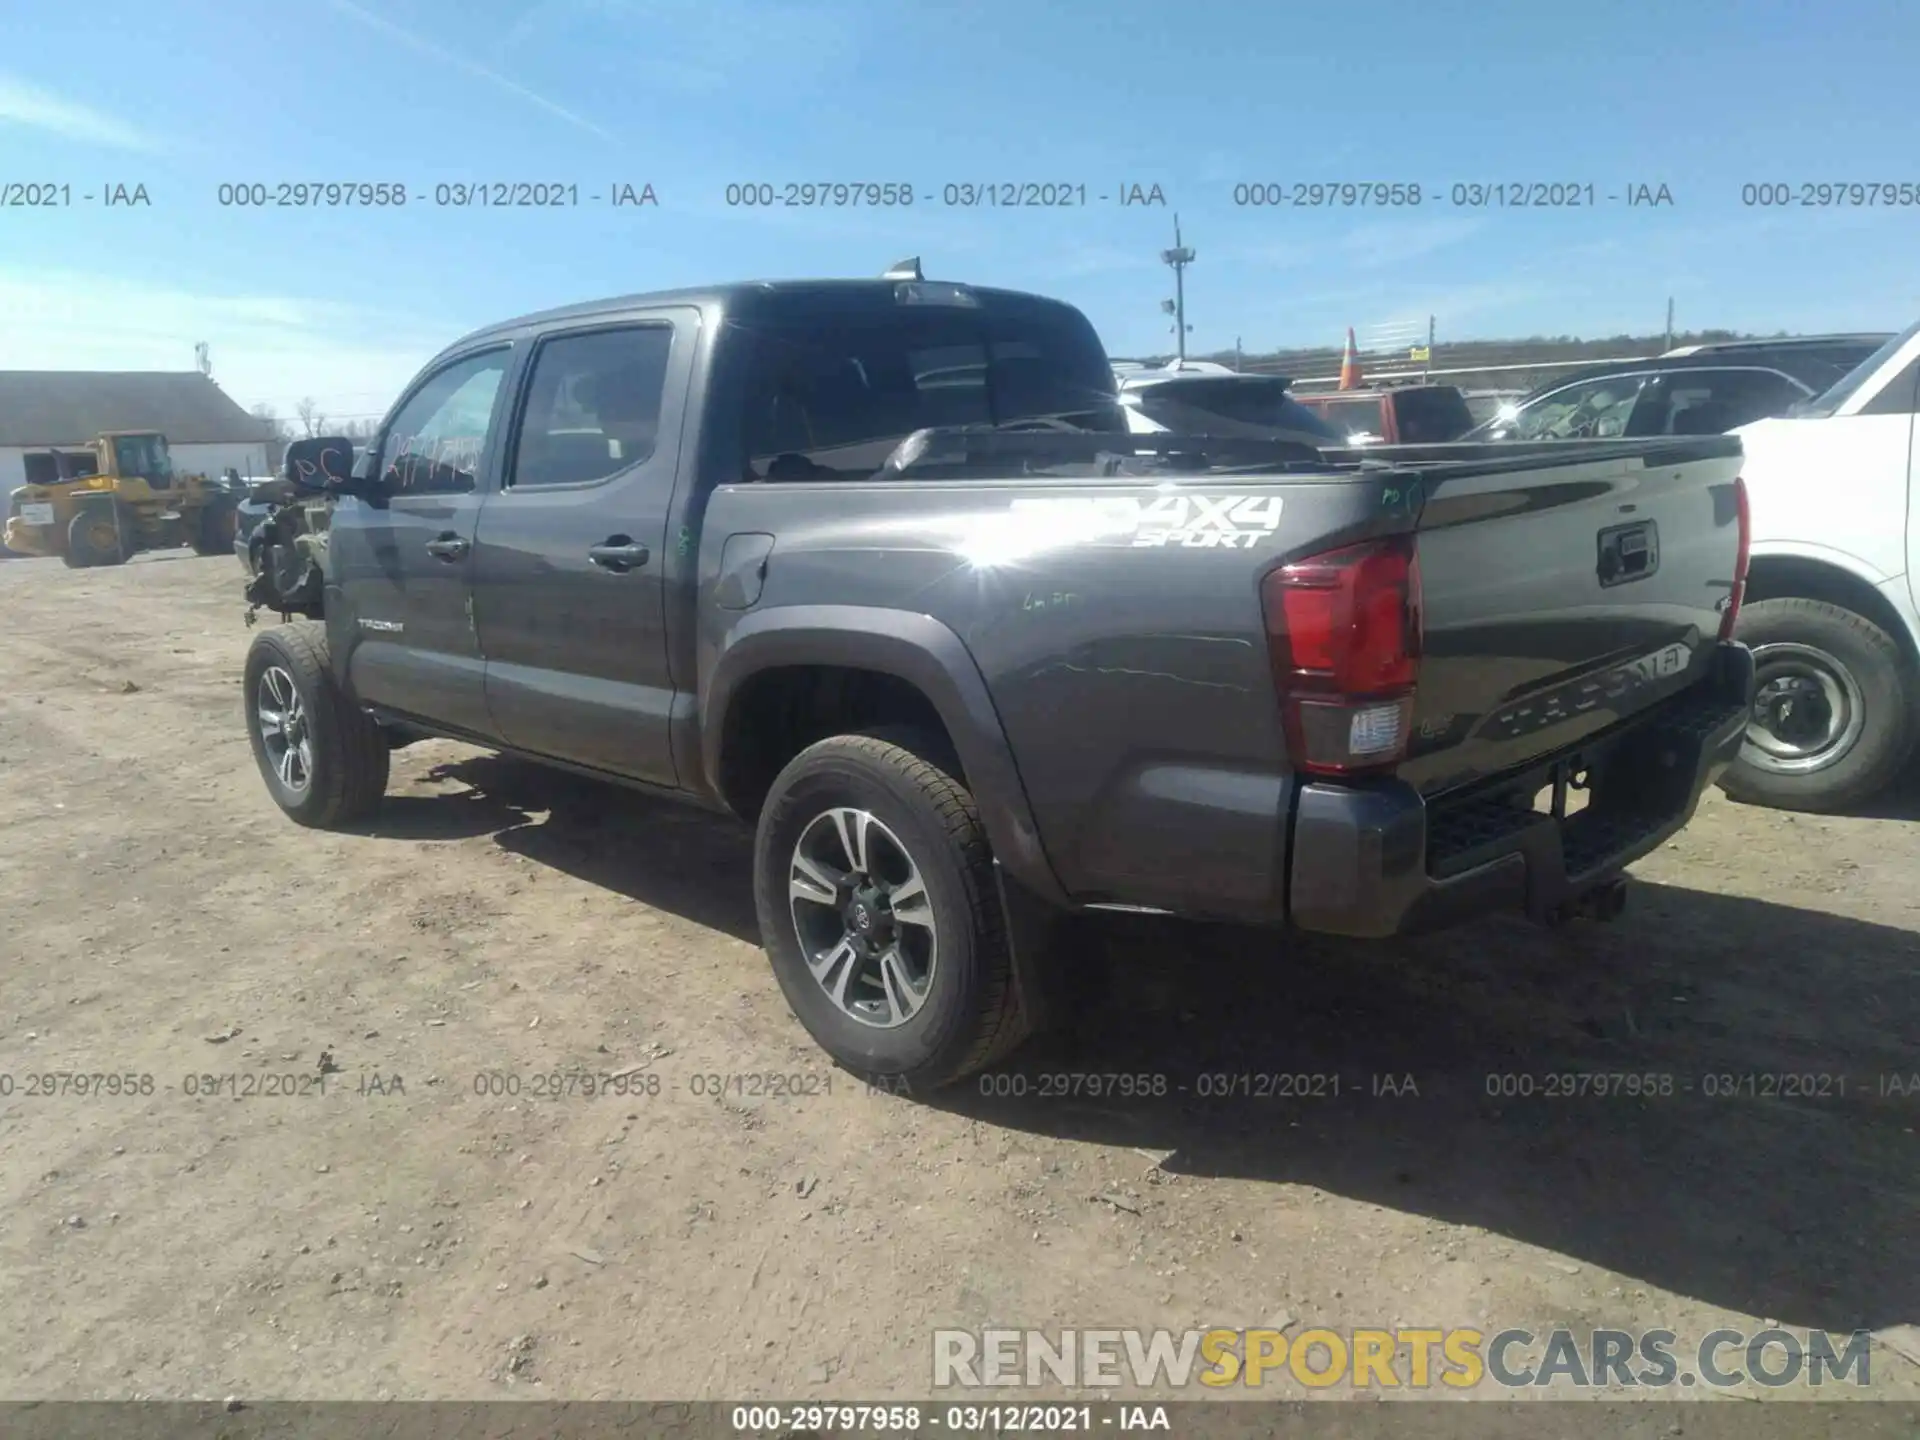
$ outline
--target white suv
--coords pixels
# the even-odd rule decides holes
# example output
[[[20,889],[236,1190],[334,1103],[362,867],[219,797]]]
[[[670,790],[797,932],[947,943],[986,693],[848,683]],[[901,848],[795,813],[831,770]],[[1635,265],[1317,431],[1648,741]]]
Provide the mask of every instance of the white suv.
[[[1886,787],[1906,765],[1920,730],[1920,515],[1912,512],[1920,463],[1920,324],[1892,338],[1822,394],[1783,416],[1739,427],[1746,457],[1742,472],[1752,511],[1752,562],[1737,636],[1755,650],[1758,673],[1754,713],[1739,762],[1722,777],[1722,788],[1736,798],[1788,809],[1827,811],[1858,805]]]

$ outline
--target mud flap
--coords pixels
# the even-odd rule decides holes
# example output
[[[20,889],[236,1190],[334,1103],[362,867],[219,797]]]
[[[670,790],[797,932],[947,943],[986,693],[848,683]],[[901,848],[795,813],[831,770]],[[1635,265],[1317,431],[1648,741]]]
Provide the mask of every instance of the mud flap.
[[[1085,928],[1094,923],[1088,916],[1050,904],[1010,874],[996,858],[994,869],[1006,926],[1023,1020],[1029,1035],[1061,1028],[1096,1005],[1104,988],[1102,958]]]

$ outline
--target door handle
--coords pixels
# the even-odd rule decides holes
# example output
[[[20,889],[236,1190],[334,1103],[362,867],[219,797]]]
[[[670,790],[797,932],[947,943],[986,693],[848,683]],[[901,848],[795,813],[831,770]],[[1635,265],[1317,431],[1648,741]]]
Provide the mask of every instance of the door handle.
[[[454,561],[465,557],[470,547],[467,540],[451,534],[444,534],[428,542],[425,547],[429,554],[446,561]]]
[[[603,543],[590,547],[588,554],[590,560],[595,564],[618,573],[624,573],[632,568],[645,565],[650,558],[650,550],[644,545],[632,542],[624,537],[616,536]]]

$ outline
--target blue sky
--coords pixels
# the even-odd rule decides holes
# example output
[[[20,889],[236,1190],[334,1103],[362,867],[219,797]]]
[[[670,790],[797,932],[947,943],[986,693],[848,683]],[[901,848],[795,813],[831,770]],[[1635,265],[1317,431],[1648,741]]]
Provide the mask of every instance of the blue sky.
[[[1199,257],[1187,275],[1194,349],[1325,344],[1436,314],[1439,338],[1659,330],[1671,294],[1681,327],[1900,329],[1920,310],[1920,209],[1755,209],[1742,205],[1743,182],[1920,181],[1920,124],[1910,98],[1920,7],[1902,0],[1483,0],[1479,3],[1010,3],[976,0],[783,4],[746,0],[0,0],[0,182],[69,184],[71,206],[0,209],[0,368],[188,368],[202,339],[228,392],[287,414],[309,394],[335,417],[378,414],[426,355],[470,327],[529,310],[599,295],[739,278],[872,273],[917,252],[930,275],[1041,290],[1080,304],[1118,355],[1171,348],[1162,300],[1174,209]],[[218,203],[222,182],[400,182],[414,198],[402,209],[232,209]],[[742,209],[725,203],[729,182],[908,182],[918,198],[910,209]],[[1248,208],[1233,203],[1236,182],[1419,182],[1421,207]],[[1554,212],[1453,206],[1447,186],[1500,180],[1593,183],[1598,206]],[[578,207],[460,211],[431,203],[441,183],[499,180],[577,184]],[[944,185],[985,180],[1086,185],[1087,206],[1050,210],[946,207]],[[619,183],[654,186],[658,207],[617,209],[589,200]],[[1674,203],[1651,210],[1605,199],[1636,184],[1667,185]],[[150,206],[106,209],[80,196],[144,183]],[[1097,197],[1158,184],[1169,205],[1125,208]]]

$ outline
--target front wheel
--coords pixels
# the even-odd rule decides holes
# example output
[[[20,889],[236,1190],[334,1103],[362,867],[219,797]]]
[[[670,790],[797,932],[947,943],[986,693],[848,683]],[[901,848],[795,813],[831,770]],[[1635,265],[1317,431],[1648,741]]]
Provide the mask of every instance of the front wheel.
[[[1754,650],[1756,695],[1740,757],[1721,777],[1721,787],[1734,799],[1789,810],[1827,812],[1848,809],[1874,797],[1898,777],[1914,745],[1914,688],[1905,656],[1896,641],[1872,621],[1839,606],[1802,597],[1759,601],[1742,610],[1736,637]]]
[[[125,558],[115,512],[101,505],[91,504],[80,509],[69,522],[66,547],[62,558],[69,569],[121,564]]]
[[[262,631],[249,648],[244,674],[246,720],[253,753],[268,790],[283,812],[298,823],[316,828],[336,828],[364,818],[380,805],[389,777],[390,753],[383,733],[341,688],[331,671],[324,627],[307,620]]]
[[[941,749],[929,739],[906,733],[833,736],[802,751],[777,777],[759,819],[755,852],[755,886],[759,923],[772,968],[797,1018],[832,1059],[861,1074],[931,1088],[963,1078],[1013,1050],[1027,1031],[985,834],[974,798],[933,756]]]

